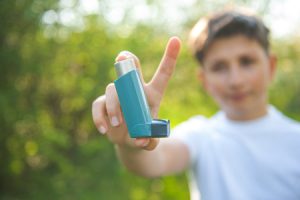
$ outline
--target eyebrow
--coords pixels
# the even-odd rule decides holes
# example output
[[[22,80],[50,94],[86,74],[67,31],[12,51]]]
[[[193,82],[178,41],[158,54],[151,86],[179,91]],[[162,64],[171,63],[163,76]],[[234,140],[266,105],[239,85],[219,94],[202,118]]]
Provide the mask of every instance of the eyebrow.
[[[250,51],[246,50],[246,52],[239,53],[238,55],[238,59],[240,59],[242,57],[248,57],[252,58],[252,59],[257,57],[258,56],[257,51],[252,50]],[[206,61],[203,62],[203,67],[205,63],[207,65],[205,66],[210,65],[215,65],[216,63],[223,62],[227,62],[228,59],[226,59],[227,57],[225,56],[220,57],[222,58],[216,58],[218,59],[214,58],[212,60],[214,61],[210,62],[207,63],[207,58]]]

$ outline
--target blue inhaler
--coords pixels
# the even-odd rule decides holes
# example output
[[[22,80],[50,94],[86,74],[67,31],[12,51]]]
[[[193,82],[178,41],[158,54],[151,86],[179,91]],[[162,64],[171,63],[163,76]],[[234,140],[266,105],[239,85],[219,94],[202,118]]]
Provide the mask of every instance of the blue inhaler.
[[[129,133],[131,138],[154,137],[168,137],[170,132],[170,121],[168,120],[152,119],[150,111],[144,91],[142,83],[140,78],[139,73],[132,58],[131,58],[114,63],[118,78],[114,81],[117,92],[123,115],[125,119]]]

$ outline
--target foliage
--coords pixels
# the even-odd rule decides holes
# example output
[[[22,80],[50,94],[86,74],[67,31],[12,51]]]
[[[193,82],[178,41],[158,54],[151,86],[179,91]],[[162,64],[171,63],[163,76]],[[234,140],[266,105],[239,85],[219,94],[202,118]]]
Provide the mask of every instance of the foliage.
[[[0,199],[142,199],[188,199],[187,183],[184,174],[151,180],[141,178],[127,172],[119,163],[114,152],[114,148],[104,137],[99,135],[93,124],[91,116],[91,102],[105,91],[105,86],[115,78],[113,64],[116,54],[122,50],[126,49],[138,55],[143,65],[143,73],[146,80],[150,79],[158,64],[169,36],[168,33],[144,24],[137,24],[128,37],[121,37],[115,32],[108,31],[106,22],[92,15],[85,18],[87,26],[83,31],[74,31],[57,24],[47,27],[40,23],[43,12],[49,9],[57,9],[57,1],[1,1],[0,6],[1,21],[0,38],[1,77],[0,82],[0,149]],[[172,127],[192,115],[200,113],[208,116],[213,114],[218,108],[204,92],[195,78],[196,65],[184,44],[176,71],[167,91],[160,112],[160,117],[172,119]],[[300,46],[295,37],[289,41],[274,41],[274,48],[279,57],[279,73],[271,91],[271,102],[293,117],[300,119],[299,91],[300,82],[297,78]],[[183,34],[183,41],[187,37]]]

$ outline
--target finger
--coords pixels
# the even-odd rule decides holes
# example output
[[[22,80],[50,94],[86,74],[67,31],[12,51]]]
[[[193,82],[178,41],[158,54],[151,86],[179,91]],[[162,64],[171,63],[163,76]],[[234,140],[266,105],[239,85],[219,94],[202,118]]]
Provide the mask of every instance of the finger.
[[[167,86],[167,84],[175,68],[177,58],[180,50],[181,42],[179,38],[177,37],[173,37],[169,39],[169,40],[165,50],[164,55],[157,70],[149,84],[156,90],[163,94]]]
[[[155,149],[159,142],[159,139],[157,138],[136,138],[134,141],[134,143],[136,146],[150,151]]]
[[[115,62],[118,62],[129,58],[133,58],[138,71],[141,79],[142,83],[145,83],[143,78],[140,62],[137,56],[132,53],[128,51],[121,51],[118,55],[115,60],[117,61]]]
[[[159,139],[157,138],[151,138],[147,146],[143,148],[146,150],[150,150],[148,151],[154,150],[157,146],[159,142]]]
[[[121,109],[117,94],[115,86],[112,82],[111,84],[110,83],[106,88],[106,93],[105,91],[106,99],[106,110],[108,115],[109,121],[110,119],[111,126],[115,127],[119,126],[122,122],[122,116]]]
[[[92,117],[95,125],[100,133],[104,134],[107,132],[108,128],[108,126],[106,122],[106,117],[104,117],[108,114],[106,114],[105,101],[105,96],[99,96],[92,104]]]

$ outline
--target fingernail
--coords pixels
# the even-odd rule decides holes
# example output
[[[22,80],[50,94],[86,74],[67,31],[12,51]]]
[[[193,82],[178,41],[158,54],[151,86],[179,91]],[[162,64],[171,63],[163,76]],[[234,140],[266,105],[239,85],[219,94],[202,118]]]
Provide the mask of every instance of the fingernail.
[[[142,147],[146,147],[148,145],[150,141],[148,140],[137,140],[136,143],[136,145]]]
[[[122,54],[127,56],[131,56],[131,53],[129,51],[123,50],[125,51],[121,51],[119,54],[119,55]]]
[[[106,128],[104,126],[100,126],[100,128],[98,129],[100,133],[105,134],[106,132]]]
[[[111,122],[112,126],[118,126],[119,125],[119,121],[117,117],[115,116],[111,118]]]
[[[148,140],[145,142],[144,143],[142,146],[145,147],[150,143],[150,140]]]
[[[144,141],[140,140],[136,140],[135,142],[137,146],[143,146]]]
[[[117,56],[115,60],[117,62],[121,60],[127,59],[130,58],[134,58],[133,54],[131,52],[124,50],[126,51],[121,51]]]

